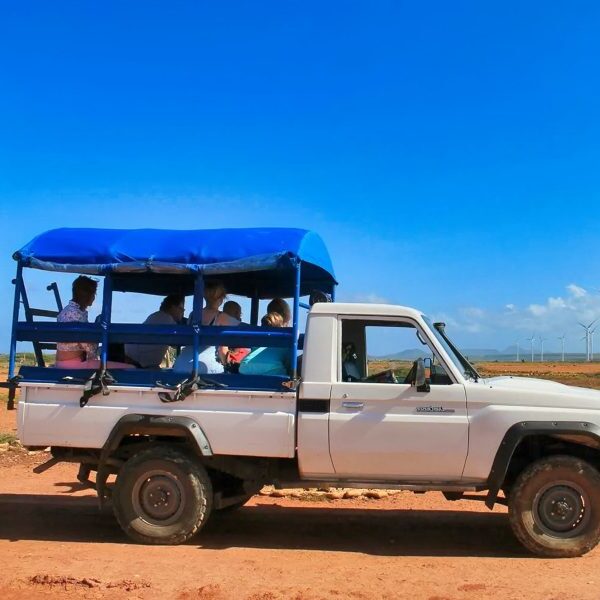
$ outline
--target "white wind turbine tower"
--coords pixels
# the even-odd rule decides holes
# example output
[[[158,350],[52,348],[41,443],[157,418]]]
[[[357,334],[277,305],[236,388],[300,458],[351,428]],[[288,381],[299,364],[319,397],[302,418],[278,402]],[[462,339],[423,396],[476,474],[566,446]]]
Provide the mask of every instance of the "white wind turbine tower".
[[[564,333],[563,335],[557,338],[557,339],[561,340],[562,346],[562,362],[564,362],[564,355],[565,341],[566,337]]]
[[[544,360],[544,343],[547,339],[540,336],[539,339],[540,344],[541,348],[540,362],[543,362]]]
[[[581,327],[585,330],[586,352],[586,360],[588,363],[591,359],[590,346],[591,348],[590,339],[591,339],[590,334],[590,330],[593,325],[598,321],[599,318],[595,319],[587,326],[580,322],[578,322]]]
[[[520,341],[518,340],[516,340],[516,361],[519,362],[520,362]]]
[[[530,341],[531,345],[531,362],[534,362],[534,345],[535,335],[533,335],[529,338],[524,338],[527,340],[525,341]]]

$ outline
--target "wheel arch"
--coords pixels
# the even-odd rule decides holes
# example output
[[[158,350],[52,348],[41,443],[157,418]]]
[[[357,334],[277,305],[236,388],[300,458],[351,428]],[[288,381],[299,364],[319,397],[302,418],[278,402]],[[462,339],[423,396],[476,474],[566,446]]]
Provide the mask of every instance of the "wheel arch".
[[[514,459],[520,450],[526,451],[531,443],[538,442],[547,444],[548,439],[563,443],[572,448],[584,449],[591,448],[600,452],[600,427],[592,423],[581,421],[524,421],[512,425],[506,432],[496,453],[488,479],[488,492],[485,503],[489,510],[493,508]]]
[[[107,457],[118,448],[124,438],[133,435],[160,435],[176,437],[185,437],[199,454],[206,456],[212,456],[212,450],[206,435],[200,426],[194,419],[184,416],[171,416],[136,414],[128,414],[119,419],[111,431],[102,449],[102,455]]]
[[[183,438],[193,450],[197,454],[203,457],[209,457],[213,456],[211,445],[204,431],[194,419],[184,416],[173,416],[138,414],[127,414],[119,419],[111,431],[101,450],[98,468],[97,485],[97,490],[101,503],[106,496],[106,480],[108,476],[108,472],[106,468],[107,462],[113,454],[121,445],[125,438],[140,435],[154,435],[175,438]]]

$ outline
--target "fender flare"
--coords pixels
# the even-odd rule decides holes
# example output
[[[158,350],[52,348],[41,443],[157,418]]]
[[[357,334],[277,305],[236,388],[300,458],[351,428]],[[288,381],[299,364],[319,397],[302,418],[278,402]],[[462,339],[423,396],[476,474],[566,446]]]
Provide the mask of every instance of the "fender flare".
[[[102,449],[101,459],[106,460],[113,451],[117,449],[123,438],[133,434],[168,435],[173,435],[177,437],[185,437],[202,456],[212,456],[212,450],[209,441],[199,424],[190,417],[180,416],[147,415],[141,414],[129,414],[124,416],[115,424]]]
[[[513,425],[507,430],[495,456],[488,479],[488,493],[484,504],[490,509],[493,508],[517,446],[526,438],[536,435],[548,435],[552,436],[561,434],[574,435],[591,438],[600,444],[600,427],[592,423],[580,421],[523,421]]]
[[[116,423],[101,450],[96,480],[96,489],[101,507],[107,498],[107,489],[106,484],[109,474],[107,462],[111,455],[119,446],[124,437],[135,434],[169,435],[186,438],[201,456],[212,456],[213,452],[207,437],[201,427],[191,417],[135,414],[129,414],[124,416]]]

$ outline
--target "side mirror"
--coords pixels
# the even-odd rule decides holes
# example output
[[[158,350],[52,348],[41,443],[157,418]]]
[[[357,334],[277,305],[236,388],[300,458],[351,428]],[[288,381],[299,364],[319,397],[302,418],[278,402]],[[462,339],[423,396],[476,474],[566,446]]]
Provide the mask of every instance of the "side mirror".
[[[415,376],[414,384],[418,392],[430,392],[430,385],[426,378],[425,365],[423,358],[419,358],[414,362]]]

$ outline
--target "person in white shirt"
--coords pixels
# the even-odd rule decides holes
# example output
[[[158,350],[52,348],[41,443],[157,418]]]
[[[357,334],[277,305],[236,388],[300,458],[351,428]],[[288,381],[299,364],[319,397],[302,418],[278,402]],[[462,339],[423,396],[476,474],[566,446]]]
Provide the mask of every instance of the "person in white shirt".
[[[209,281],[205,283],[204,294],[206,305],[202,312],[202,326],[239,326],[239,320],[221,311],[220,308],[224,301],[227,293],[223,284],[219,281]],[[223,373],[228,351],[228,347],[201,346],[199,350],[199,373],[204,374],[209,373]],[[177,358],[173,366],[174,371],[183,372],[190,372],[193,365],[193,346],[186,346]]]
[[[140,344],[125,344],[125,354],[129,362],[134,365],[143,368],[159,368],[166,355],[169,345]],[[172,294],[164,298],[160,306],[160,309],[147,317],[143,324],[160,325],[174,325],[180,323],[183,319],[185,307],[185,300],[184,296],[176,294]]]
[[[82,275],[74,280],[72,286],[73,299],[58,313],[57,322],[62,323],[88,323],[88,308],[92,306],[96,296],[97,286],[97,281],[89,277]],[[100,369],[101,362],[98,357],[98,344],[90,342],[58,342],[57,347],[55,367],[66,369]],[[114,361],[108,361],[106,365],[109,369],[131,368],[130,364]]]

